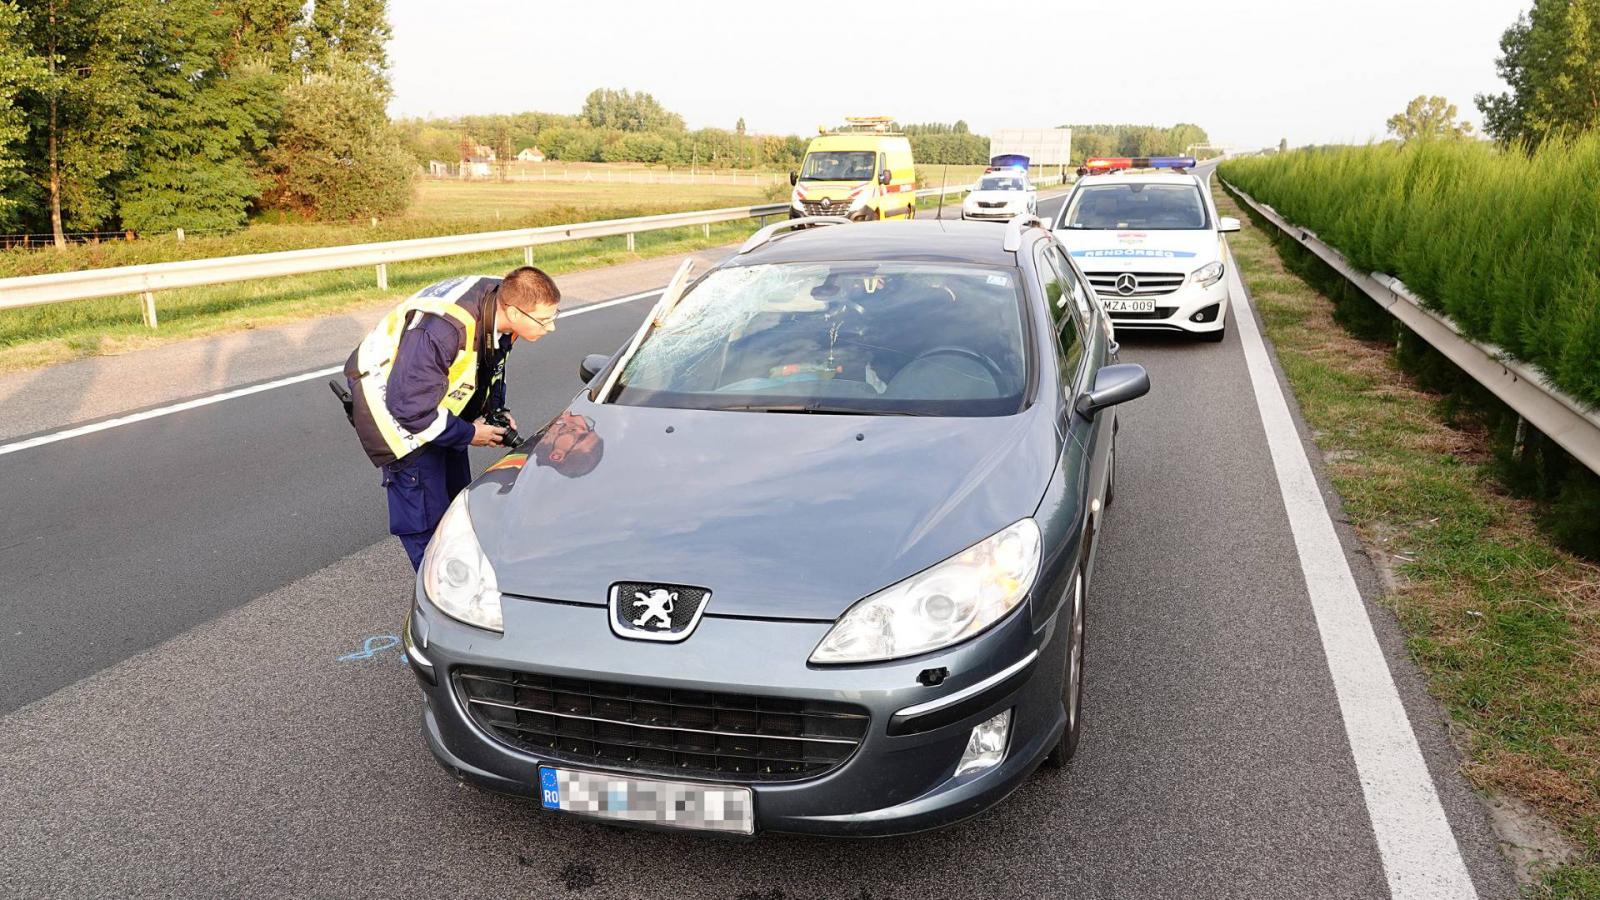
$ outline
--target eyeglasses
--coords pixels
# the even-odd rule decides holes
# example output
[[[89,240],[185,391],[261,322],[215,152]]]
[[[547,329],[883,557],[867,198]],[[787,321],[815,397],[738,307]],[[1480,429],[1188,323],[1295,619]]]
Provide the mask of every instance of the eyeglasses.
[[[536,317],[516,307],[509,307],[515,310],[518,314],[540,326],[545,332],[553,332],[555,329],[555,322],[558,314],[552,314],[547,317]]]

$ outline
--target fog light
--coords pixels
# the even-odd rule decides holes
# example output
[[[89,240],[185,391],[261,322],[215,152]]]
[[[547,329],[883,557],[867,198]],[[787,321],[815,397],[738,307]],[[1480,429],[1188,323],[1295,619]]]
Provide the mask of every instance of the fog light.
[[[1012,710],[1007,710],[975,726],[970,734],[968,744],[954,773],[957,777],[967,772],[986,769],[999,764],[1005,756]]]

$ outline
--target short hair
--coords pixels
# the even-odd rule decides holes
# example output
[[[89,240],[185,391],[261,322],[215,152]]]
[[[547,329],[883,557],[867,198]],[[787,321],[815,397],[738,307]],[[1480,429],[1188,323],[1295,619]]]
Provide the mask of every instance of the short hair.
[[[525,312],[538,308],[559,305],[561,293],[552,278],[540,269],[530,266],[522,266],[512,270],[503,278],[498,295],[509,305]]]

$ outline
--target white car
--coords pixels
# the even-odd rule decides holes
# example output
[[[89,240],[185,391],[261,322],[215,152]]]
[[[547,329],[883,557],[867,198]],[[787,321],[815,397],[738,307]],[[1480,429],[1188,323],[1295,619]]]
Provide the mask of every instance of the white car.
[[[1222,233],[1239,231],[1238,219],[1218,216],[1210,194],[1198,176],[1168,172],[1089,176],[1081,178],[1054,223],[1054,232],[1084,272],[1117,330],[1187,332],[1209,341],[1223,340],[1229,301]]]
[[[984,174],[964,200],[962,208],[962,218],[969,220],[1008,220],[1020,214],[1035,214],[1037,206],[1037,192],[1025,173],[1018,171],[997,171]]]

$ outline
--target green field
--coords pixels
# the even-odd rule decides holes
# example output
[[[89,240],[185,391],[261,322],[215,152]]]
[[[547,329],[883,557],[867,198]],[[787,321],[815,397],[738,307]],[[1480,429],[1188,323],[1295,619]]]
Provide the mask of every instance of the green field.
[[[48,249],[0,251],[0,277],[309,248],[539,226],[768,202],[768,189],[747,185],[675,185],[538,182],[449,181],[421,180],[412,206],[404,215],[371,223],[315,223],[292,221],[256,221],[240,231],[221,235],[190,235],[181,243],[170,235],[70,246],[62,251]],[[787,198],[786,182],[781,193]]]

